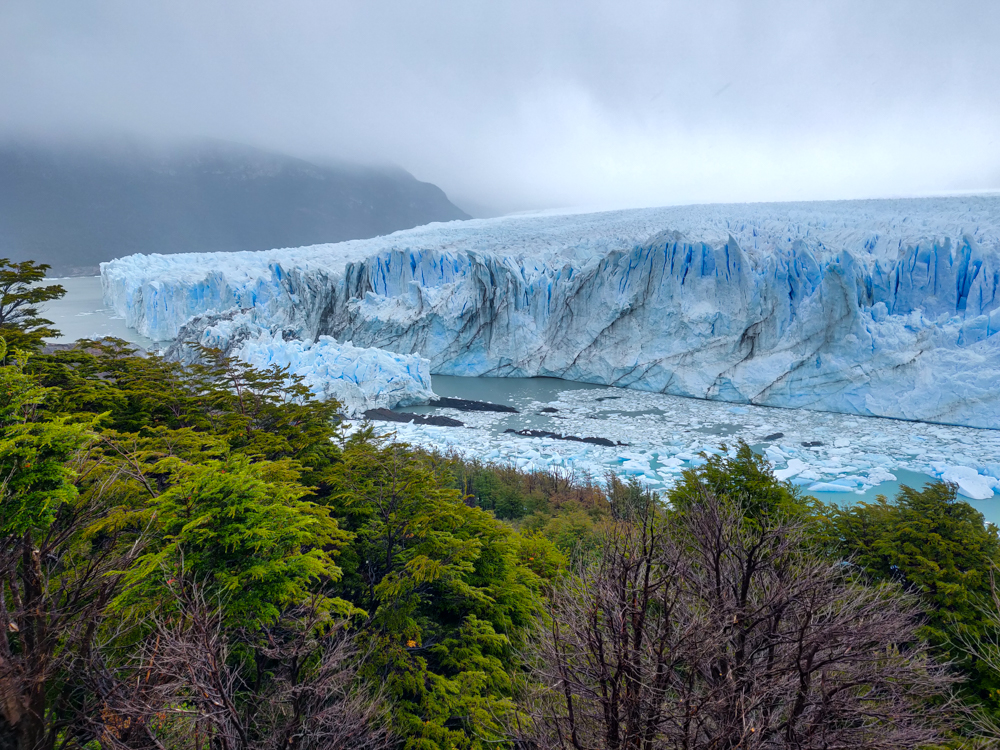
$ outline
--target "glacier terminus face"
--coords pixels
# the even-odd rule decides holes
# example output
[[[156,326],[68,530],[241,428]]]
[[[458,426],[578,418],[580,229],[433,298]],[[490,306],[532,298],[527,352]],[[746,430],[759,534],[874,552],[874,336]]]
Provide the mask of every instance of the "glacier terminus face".
[[[349,412],[430,398],[430,373],[473,376],[546,376],[706,399],[995,428],[1000,422],[1000,195],[893,200],[693,206],[592,213],[549,213],[434,224],[373,239],[263,252],[130,256],[101,265],[105,299],[137,331],[156,340],[198,341],[222,347],[255,364],[286,363],[319,394],[340,398]],[[184,357],[182,342],[172,350]]]

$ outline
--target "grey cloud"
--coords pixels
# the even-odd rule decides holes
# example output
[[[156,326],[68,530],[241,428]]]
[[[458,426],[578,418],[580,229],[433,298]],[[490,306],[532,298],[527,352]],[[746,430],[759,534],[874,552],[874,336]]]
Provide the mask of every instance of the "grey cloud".
[[[1000,44],[1000,4],[993,2],[763,2],[476,2],[354,2],[56,1],[8,0],[0,9],[0,129],[57,135],[115,130],[168,138],[208,135],[313,156],[395,162],[444,188],[453,198],[505,210],[560,205],[619,206],[722,200],[754,200],[895,195],[1000,187]]]

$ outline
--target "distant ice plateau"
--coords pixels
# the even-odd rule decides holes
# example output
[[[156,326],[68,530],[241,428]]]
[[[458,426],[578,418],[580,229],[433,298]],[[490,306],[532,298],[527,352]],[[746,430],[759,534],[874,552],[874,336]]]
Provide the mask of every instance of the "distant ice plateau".
[[[902,200],[692,206],[582,214],[544,214],[433,224],[368,240],[262,252],[130,256],[101,265],[105,299],[130,327],[155,340],[212,343],[256,364],[279,363],[302,375],[317,393],[342,399],[349,414],[380,406],[420,402],[430,396],[430,373],[469,376],[549,376],[702,399],[994,428],[1000,423],[1000,196],[969,196]],[[185,356],[180,342],[173,354]]]

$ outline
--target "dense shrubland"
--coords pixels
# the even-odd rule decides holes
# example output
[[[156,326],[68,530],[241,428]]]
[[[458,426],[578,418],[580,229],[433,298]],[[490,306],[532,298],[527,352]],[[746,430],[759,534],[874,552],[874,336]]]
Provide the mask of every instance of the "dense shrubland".
[[[826,506],[775,480],[766,462],[743,445],[690,470],[666,497],[657,497],[634,482],[537,473],[418,451],[380,436],[374,427],[345,432],[333,403],[316,402],[282,370],[257,371],[206,349],[201,363],[186,369],[111,339],[46,353],[39,348],[46,322],[33,310],[2,330],[18,345],[0,350],[0,748],[571,748],[894,748],[983,745],[1000,739],[1000,598],[994,584],[1000,539],[946,484],[847,509]]]
[[[93,742],[153,747],[166,736],[177,746],[207,741],[224,747],[344,746],[313,726],[336,719],[357,746],[393,735],[414,747],[473,746],[505,737],[504,718],[514,710],[508,666],[541,605],[542,575],[554,576],[564,563],[555,548],[540,538],[527,539],[441,482],[430,460],[365,430],[346,438],[336,424],[335,405],[312,402],[279,371],[257,372],[206,353],[208,363],[187,371],[156,357],[138,357],[120,342],[90,342],[70,351],[11,357],[2,374],[3,557],[5,634],[3,638],[5,733],[16,733],[27,747]],[[341,701],[332,707],[314,698],[328,684],[340,684]],[[328,672],[332,663],[352,672],[352,680]],[[195,673],[207,662],[216,673]]]

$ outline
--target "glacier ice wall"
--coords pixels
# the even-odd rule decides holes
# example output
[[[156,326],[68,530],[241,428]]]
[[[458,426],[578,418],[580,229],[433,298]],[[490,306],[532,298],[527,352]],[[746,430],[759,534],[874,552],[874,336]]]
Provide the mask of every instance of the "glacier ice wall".
[[[189,362],[199,357],[194,344],[220,350],[262,370],[272,366],[287,368],[290,374],[301,376],[303,384],[320,399],[337,399],[348,416],[361,416],[365,410],[426,403],[433,396],[428,360],[415,355],[402,355],[378,349],[356,347],[350,342],[339,343],[328,336],[321,336],[313,343],[291,337],[256,320],[256,311],[233,309],[220,314],[212,313],[197,316],[182,328],[176,340],[165,352],[168,358]]]
[[[697,206],[581,214],[544,214],[429,225],[374,239],[258,253],[132,256],[101,265],[106,299],[138,331],[157,340],[171,339],[194,315],[252,308],[258,326],[290,347],[315,345],[326,337],[359,347],[427,358],[431,372],[451,375],[550,376],[702,398],[989,427],[1000,424],[1000,196],[901,200]]]

